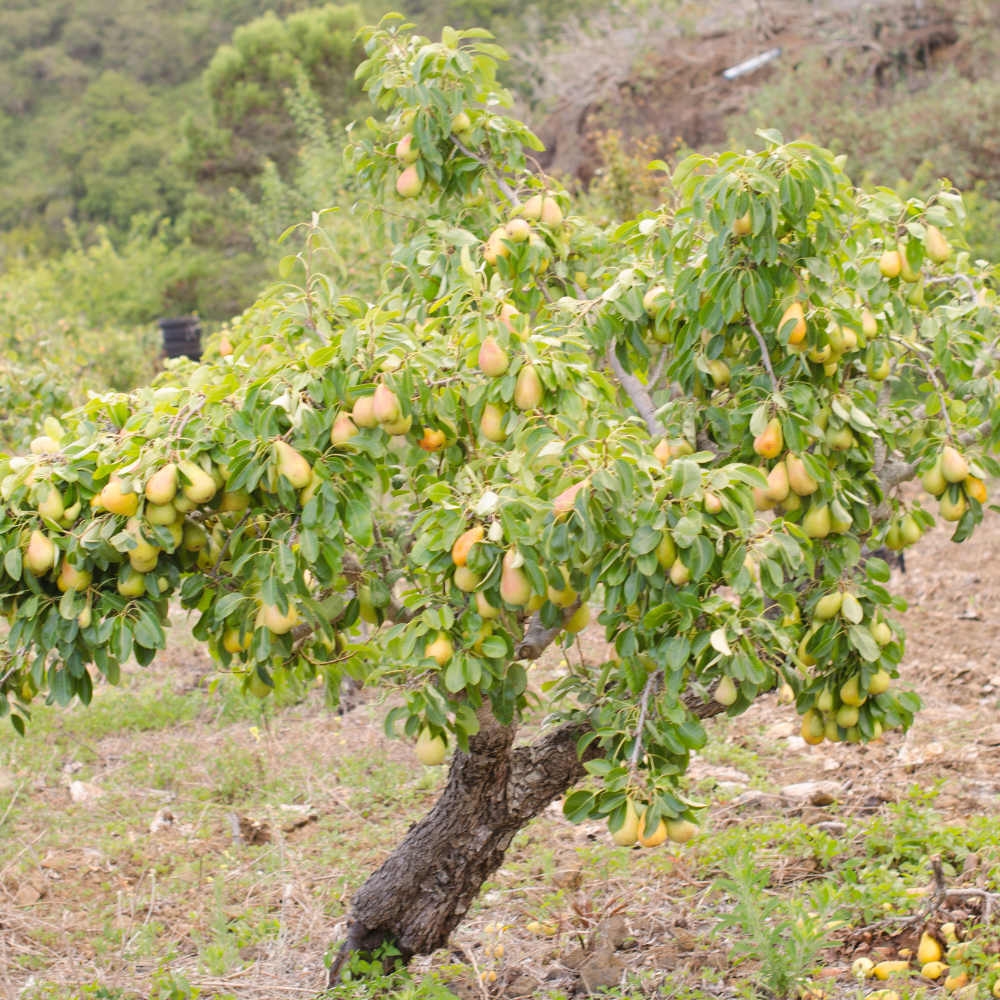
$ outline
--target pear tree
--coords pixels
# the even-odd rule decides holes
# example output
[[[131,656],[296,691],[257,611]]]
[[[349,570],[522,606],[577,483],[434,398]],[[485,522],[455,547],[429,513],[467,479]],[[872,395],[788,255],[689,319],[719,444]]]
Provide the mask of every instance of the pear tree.
[[[348,934],[330,968],[331,983],[354,975],[356,956],[408,958],[443,946],[523,826],[560,796],[570,820],[602,819],[621,847],[695,838],[701,809],[682,789],[689,756],[706,743],[705,718],[741,713],[768,691],[798,711],[806,741],[864,742],[911,724],[921,700],[897,681],[905,641],[881,549],[912,545],[940,517],[963,542],[981,521],[1000,428],[994,361],[999,336],[990,267],[963,251],[963,200],[946,182],[926,201],[852,185],[842,156],[762,130],[759,152],[693,155],[672,169],[657,160],[667,198],[659,209],[609,229],[592,223],[557,182],[534,168],[539,139],[507,113],[512,100],[494,76],[502,52],[483,30],[452,31],[431,42],[393,16],[360,32],[367,57],[357,74],[381,115],[346,146],[364,214],[386,257],[377,301],[362,301],[328,274],[337,242],[326,212],[296,227],[302,250],[281,260],[280,279],[222,333],[218,352],[180,384],[100,395],[48,427],[28,455],[3,458],[0,598],[10,625],[2,655],[0,709],[22,733],[37,704],[90,703],[97,674],[114,684],[129,657],[146,666],[163,646],[170,599],[195,615],[194,633],[252,696],[321,676],[332,699],[345,676],[388,692],[387,732],[412,742],[423,764],[451,763],[442,797],[353,896]],[[600,629],[614,654],[599,664],[571,654],[565,677],[531,686],[531,664],[553,643],[569,649],[587,624]],[[542,698],[548,714],[538,736],[517,746],[521,716]],[[898,488],[920,475],[927,494],[918,500]]]

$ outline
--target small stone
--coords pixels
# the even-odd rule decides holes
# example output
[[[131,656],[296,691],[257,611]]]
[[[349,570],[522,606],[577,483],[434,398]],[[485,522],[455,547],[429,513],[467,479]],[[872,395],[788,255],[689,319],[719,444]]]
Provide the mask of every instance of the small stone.
[[[782,788],[780,794],[782,798],[805,803],[809,803],[815,806],[824,806],[834,802],[842,790],[841,784],[831,780],[825,780],[793,784]]]
[[[776,723],[769,727],[763,734],[765,739],[775,739],[786,738],[794,734],[796,727],[792,722],[785,721]]]
[[[511,1000],[515,998],[531,997],[540,986],[539,980],[529,975],[521,975],[514,980],[505,990],[505,996]]]
[[[627,967],[625,962],[609,949],[603,949],[588,958],[578,971],[581,981],[588,993],[598,988],[618,986]]]
[[[559,962],[567,969],[576,970],[587,960],[587,954],[582,948],[578,947],[569,951],[559,958]]]
[[[813,829],[825,832],[832,837],[837,838],[843,836],[846,831],[846,824],[838,821],[827,821],[818,823],[814,825]]]
[[[104,790],[97,786],[86,782],[78,781],[73,781],[69,787],[69,791],[71,799],[74,804],[82,804],[95,801],[104,794]]]
[[[15,896],[14,901],[15,905],[22,906],[32,905],[40,900],[43,894],[44,886],[37,884],[32,880],[23,884],[19,889]]]
[[[604,945],[605,944],[613,950],[620,949],[627,939],[631,936],[624,919],[621,915],[615,915],[601,921],[597,927],[598,940]]]
[[[813,806],[805,806],[802,811],[802,822],[808,826],[814,826],[819,823],[829,822],[833,820],[832,815],[823,809]]]

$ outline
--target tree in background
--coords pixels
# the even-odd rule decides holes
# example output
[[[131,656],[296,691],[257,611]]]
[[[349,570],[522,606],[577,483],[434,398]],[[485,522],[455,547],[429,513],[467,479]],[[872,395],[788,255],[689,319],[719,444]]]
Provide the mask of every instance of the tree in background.
[[[712,714],[739,715],[765,690],[796,704],[806,741],[865,741],[911,722],[920,698],[894,684],[904,644],[877,546],[914,544],[934,517],[921,501],[903,501],[896,487],[919,474],[958,542],[972,535],[987,499],[982,480],[1000,469],[975,443],[998,444],[995,295],[961,246],[962,197],[945,185],[927,202],[853,188],[840,159],[814,144],[762,131],[763,152],[689,157],[674,170],[661,208],[608,230],[573,212],[568,194],[526,162],[539,140],[504,111],[511,99],[495,78],[502,51],[482,31],[446,29],[434,43],[389,19],[362,32],[366,57],[357,74],[386,119],[347,151],[386,262],[376,302],[342,291],[325,270],[334,247],[322,213],[303,224],[304,248],[280,261],[280,279],[219,338],[220,358],[193,371],[186,384],[97,396],[0,468],[3,509],[1,600],[11,625],[3,655],[1,711],[22,731],[37,696],[58,705],[91,700],[94,669],[114,684],[126,658],[147,665],[163,645],[168,597],[200,613],[194,634],[261,699],[294,676],[325,679],[332,700],[344,673],[395,695],[385,726],[413,740],[424,764],[453,760],[442,798],[352,898],[349,931],[329,972],[332,981],[443,946],[521,827],[588,774],[591,782],[564,799],[569,818],[606,817],[616,843],[648,846],[695,837],[699,809],[678,784]],[[532,661],[553,641],[571,648],[576,633],[595,618],[616,652],[603,664],[578,663],[546,693],[549,723],[531,745],[515,746]]]

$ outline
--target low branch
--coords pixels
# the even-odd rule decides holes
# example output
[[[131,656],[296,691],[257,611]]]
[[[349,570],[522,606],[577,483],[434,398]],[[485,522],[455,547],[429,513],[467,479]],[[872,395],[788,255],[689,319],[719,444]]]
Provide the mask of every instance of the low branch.
[[[751,329],[760,347],[763,363],[771,381],[772,387],[775,393],[779,393],[779,387],[778,382],[775,376],[765,341],[748,311],[746,314]]]
[[[492,161],[467,148],[453,133],[451,137],[453,143],[466,155],[475,160],[487,168],[500,190],[508,200],[512,206],[518,204],[518,200],[514,192],[499,174],[494,171]]]
[[[543,625],[539,613],[535,612],[530,619],[522,639],[515,648],[514,660],[533,660],[538,658],[562,630],[564,625],[581,605],[579,600],[571,606],[562,610],[562,621],[555,626],[548,628]]]
[[[607,351],[607,357],[608,365],[613,371],[620,385],[646,424],[649,434],[654,437],[663,437],[666,433],[666,429],[656,417],[656,408],[647,389],[636,376],[625,372],[614,351],[614,344],[609,344]]]

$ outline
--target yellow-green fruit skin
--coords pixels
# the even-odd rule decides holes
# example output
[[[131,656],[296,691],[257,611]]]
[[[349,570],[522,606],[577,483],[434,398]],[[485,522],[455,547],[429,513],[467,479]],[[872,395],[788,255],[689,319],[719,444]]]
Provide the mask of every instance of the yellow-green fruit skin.
[[[416,754],[419,761],[426,766],[438,766],[443,763],[446,755],[446,744],[441,736],[432,737],[429,729],[425,727],[420,733],[416,745]]]
[[[639,817],[635,809],[632,799],[628,798],[626,802],[626,814],[622,827],[611,833],[612,839],[616,845],[623,847],[630,847],[635,844],[638,838],[638,831]]]

